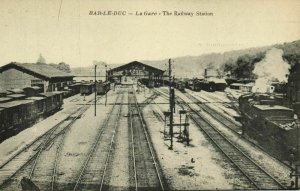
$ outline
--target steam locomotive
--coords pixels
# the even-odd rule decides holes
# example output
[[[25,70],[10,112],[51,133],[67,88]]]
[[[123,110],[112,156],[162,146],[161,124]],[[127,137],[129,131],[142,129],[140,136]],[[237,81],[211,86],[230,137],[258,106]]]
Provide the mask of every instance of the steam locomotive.
[[[291,67],[287,85],[286,90],[287,88],[287,93],[286,98],[287,96],[288,101],[287,101],[291,108],[293,108],[296,114],[300,117],[300,63],[298,63]]]
[[[239,107],[241,114],[243,129],[243,133],[244,133],[251,137],[256,141],[271,154],[276,157],[282,160],[289,160],[288,156],[292,153],[295,148],[299,147],[299,128],[292,109],[278,104],[282,103],[281,97],[277,97],[273,94],[261,93],[251,93],[244,95],[240,96],[239,101]]]

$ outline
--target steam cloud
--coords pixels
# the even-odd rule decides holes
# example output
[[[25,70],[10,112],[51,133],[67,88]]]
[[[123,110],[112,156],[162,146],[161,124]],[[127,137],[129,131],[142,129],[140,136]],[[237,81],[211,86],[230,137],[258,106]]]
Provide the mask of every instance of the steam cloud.
[[[282,59],[283,51],[283,50],[275,48],[273,48],[267,52],[265,58],[261,61],[255,64],[255,69],[254,67],[253,73],[257,75],[258,77],[253,88],[252,87],[252,92],[258,92],[263,93],[267,92],[272,93],[274,89],[270,86],[270,82],[276,80],[280,81],[281,82],[287,82],[287,74],[289,74],[290,65]]]

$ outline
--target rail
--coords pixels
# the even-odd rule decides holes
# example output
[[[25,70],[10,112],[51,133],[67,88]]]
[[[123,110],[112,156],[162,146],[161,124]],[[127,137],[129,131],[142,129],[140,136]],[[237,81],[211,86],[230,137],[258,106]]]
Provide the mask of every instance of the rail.
[[[133,124],[131,107],[132,107],[130,103],[129,102],[130,114],[130,123],[131,139],[132,150],[133,164],[134,172],[135,186],[135,190],[137,191],[138,189],[137,177],[136,164],[135,152],[134,145],[133,129]]]
[[[285,187],[277,180],[263,169],[254,161],[249,157],[242,151],[224,135],[214,126],[211,122],[204,118],[197,112],[187,103],[186,106],[192,111],[191,118],[197,126],[201,128],[202,130],[209,138],[219,149],[240,171],[255,187],[257,189],[284,189]],[[168,97],[163,92],[157,91],[158,92],[165,97]],[[180,97],[176,97],[177,100],[183,101]]]
[[[212,117],[218,121],[220,123],[237,135],[241,135],[242,125],[239,125],[231,119],[226,116],[220,112],[212,108],[205,104],[202,104],[202,102],[199,102],[197,98],[191,94],[185,93],[184,95],[188,97],[189,99],[194,100],[192,101],[201,108]],[[245,141],[246,141],[253,146],[258,148],[259,149],[267,155],[271,157],[273,157],[261,146],[253,141],[249,140],[250,139],[245,139]],[[287,168],[290,168],[289,164],[277,158],[274,158],[274,160],[282,165]],[[207,101],[206,99],[201,97],[201,99],[203,99]],[[285,119],[280,119],[283,120]]]
[[[232,121],[232,119],[231,119],[226,116],[225,116],[218,111],[214,109],[211,108],[205,104],[199,103],[199,100],[192,95],[187,93],[183,94],[194,102],[202,109],[209,114],[215,119],[234,132],[239,134],[239,131],[237,131],[242,129],[241,125],[237,125],[236,122]],[[205,100],[207,99],[201,98]]]
[[[152,147],[150,141],[146,128],[146,126],[143,119],[138,103],[135,92],[133,90],[133,99],[134,103],[133,104],[134,106],[137,110],[139,118],[139,120],[143,129],[143,133],[144,133],[147,144],[151,155],[151,158],[153,162],[157,178],[158,178],[160,189],[163,190],[165,189],[164,186],[158,167],[154,152]],[[131,102],[129,106],[130,108],[130,119],[132,139],[133,155],[134,161],[135,179],[136,183],[135,181],[136,190],[138,190],[138,184],[136,168],[136,163],[135,165],[136,159],[134,151],[134,145],[133,128],[133,121],[132,106]]]
[[[101,179],[100,190],[101,191],[103,187],[105,177],[108,164],[110,160],[109,160],[112,149],[112,145],[113,145],[116,132],[116,130],[118,123],[119,118],[120,118],[121,111],[122,109],[122,105],[119,109],[119,111],[117,117],[117,118],[118,120],[117,120],[115,121],[113,135],[111,139],[111,140],[108,153],[106,159],[104,167],[103,174]]]
[[[30,163],[33,159],[33,165],[29,174],[29,178],[32,178],[34,171],[36,165],[40,155],[47,147],[48,144],[50,143],[60,135],[66,131],[76,120],[79,117],[90,107],[88,104],[84,104],[84,105],[69,115],[63,120],[51,128],[43,134],[32,141],[32,142],[21,149],[0,166],[0,171],[12,172],[8,177],[5,173],[2,178],[0,174],[0,181],[2,181],[0,184],[0,188],[2,187],[14,176],[24,167]],[[62,124],[66,122],[70,118],[72,119],[68,124],[62,127]],[[24,163],[22,165],[20,162],[20,158],[23,158]],[[62,128],[59,132],[56,133],[54,132]],[[93,101],[93,99],[88,102],[88,103]],[[71,116],[76,115],[76,118]],[[14,166],[14,169],[9,168]]]
[[[75,185],[73,189],[74,191],[78,189],[79,185],[88,165],[96,150],[100,140],[104,131],[107,127],[112,116],[113,115],[109,115],[106,119],[104,123],[104,126],[100,129],[92,146],[82,166],[79,173],[79,176],[77,177]],[[113,134],[112,139],[111,139],[109,148],[108,153],[106,157],[106,161],[104,165],[105,165],[103,174],[100,185],[100,191],[102,188],[103,184],[105,175],[106,167],[108,163],[111,150],[112,150],[112,146],[114,138],[115,132],[117,131],[114,131]],[[112,113],[114,110],[116,105],[115,103],[109,113]],[[118,114],[118,119],[121,112],[121,107],[119,107]],[[115,120],[114,129],[115,127],[116,129],[118,120]],[[116,101],[120,98],[120,94],[118,94]]]

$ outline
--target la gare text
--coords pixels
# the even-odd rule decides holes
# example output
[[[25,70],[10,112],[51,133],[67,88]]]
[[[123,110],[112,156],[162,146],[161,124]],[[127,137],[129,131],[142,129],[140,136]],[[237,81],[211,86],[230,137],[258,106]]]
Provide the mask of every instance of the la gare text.
[[[132,12],[124,11],[89,11],[89,15],[100,16],[128,16],[126,15],[133,16],[187,16],[191,17],[196,16],[214,16],[214,13],[212,12],[200,11],[193,12],[185,11],[159,11],[161,12],[153,11],[136,11]]]

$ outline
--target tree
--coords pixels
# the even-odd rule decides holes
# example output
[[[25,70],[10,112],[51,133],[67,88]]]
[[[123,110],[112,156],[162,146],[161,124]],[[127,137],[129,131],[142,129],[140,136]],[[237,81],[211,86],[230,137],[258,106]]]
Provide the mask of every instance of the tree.
[[[284,54],[283,57],[284,60],[288,62],[291,66],[293,66],[300,63],[300,55],[294,54]]]
[[[62,62],[58,64],[57,67],[58,69],[67,73],[71,73],[71,70],[69,65],[64,62]]]
[[[235,62],[233,59],[231,59],[227,60],[224,64],[224,72],[229,72],[233,75],[232,76],[239,78],[253,78],[256,76],[251,72],[254,70],[255,64],[263,59],[265,55],[265,52],[259,52],[258,54],[252,55],[247,54],[239,56]]]
[[[49,65],[57,69],[67,73],[71,73],[71,70],[69,65],[63,62],[62,62],[58,64],[50,63],[49,64]]]
[[[235,61],[231,58],[227,60],[224,64],[224,65],[221,66],[221,70],[222,68],[225,73],[229,73],[233,75],[234,78],[235,76],[234,71],[235,71],[237,67],[236,62],[237,61]]]

